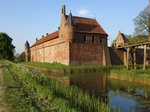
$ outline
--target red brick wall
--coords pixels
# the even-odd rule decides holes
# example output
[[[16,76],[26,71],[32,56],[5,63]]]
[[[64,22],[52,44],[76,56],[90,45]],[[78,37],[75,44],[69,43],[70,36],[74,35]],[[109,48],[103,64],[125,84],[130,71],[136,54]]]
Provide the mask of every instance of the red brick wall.
[[[123,50],[118,50],[114,48],[110,47],[109,49],[111,61],[112,65],[123,65],[124,63],[124,52],[127,52]],[[143,60],[144,50],[139,48],[137,49],[136,50],[136,63],[139,64],[143,64]],[[134,52],[130,51],[129,62],[129,64],[133,64],[133,53]],[[148,56],[146,57],[150,57],[150,50],[147,50],[147,51]],[[148,59],[147,58],[147,63],[150,63],[150,60]]]
[[[143,62],[144,58],[143,60],[144,54],[144,49],[140,49],[140,48],[136,50],[136,54],[137,64],[143,64]],[[147,64],[150,64],[150,49],[147,49]]]
[[[78,33],[77,32],[76,37],[73,41],[69,41],[71,42],[65,40],[64,37],[60,37],[56,39],[48,41],[36,46],[31,48],[31,61],[40,62],[48,62],[53,63],[51,62],[56,62],[68,65],[103,65],[104,61],[103,62],[103,57],[105,61],[107,63],[109,63],[109,59],[108,52],[105,50],[109,50],[107,48],[107,35],[89,34],[86,34],[86,42],[83,41],[83,38],[85,34]],[[94,35],[94,43],[92,40],[93,35]],[[102,54],[104,53],[105,55]]]
[[[110,47],[109,46],[109,50],[111,62],[112,65],[123,65],[124,63],[124,51],[118,50],[114,48]]]
[[[70,65],[100,65],[104,64],[102,62],[103,57],[101,56],[103,56],[102,53],[103,55],[102,47],[99,43],[99,45],[90,44],[84,43],[86,44],[75,43],[73,44],[71,44],[70,47]]]
[[[108,42],[105,42],[107,37],[105,35],[105,37],[98,35],[94,35],[94,41],[93,43],[92,41],[92,37],[93,35],[91,34],[86,34],[86,42],[83,41],[83,38],[85,34],[78,34],[78,36],[77,40],[73,40],[76,42],[70,44],[70,65],[103,65],[103,43],[107,43]],[[100,39],[102,39],[102,42],[100,42]],[[104,46],[107,47],[107,44],[106,45],[104,44]],[[104,49],[105,51],[106,49],[104,47]]]
[[[31,61],[40,62],[48,62],[53,63],[51,62],[56,62],[68,65],[69,63],[69,42],[65,41],[63,41],[59,38],[57,39],[56,39],[49,41],[46,42],[31,48]]]

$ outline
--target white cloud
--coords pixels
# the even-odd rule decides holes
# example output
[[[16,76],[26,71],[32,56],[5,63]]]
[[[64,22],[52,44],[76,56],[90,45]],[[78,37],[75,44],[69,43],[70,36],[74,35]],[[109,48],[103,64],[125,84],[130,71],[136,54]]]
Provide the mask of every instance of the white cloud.
[[[82,9],[78,11],[78,14],[82,16],[94,16],[89,10],[85,9]]]

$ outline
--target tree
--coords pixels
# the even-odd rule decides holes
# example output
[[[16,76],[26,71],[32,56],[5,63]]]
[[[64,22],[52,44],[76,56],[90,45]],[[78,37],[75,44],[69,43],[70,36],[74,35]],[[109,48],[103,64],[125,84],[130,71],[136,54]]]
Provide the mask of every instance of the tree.
[[[146,34],[150,33],[150,12],[149,7],[147,7],[142,11],[140,12],[138,16],[134,19],[135,31],[136,35],[142,34],[143,35],[148,35]]]
[[[0,59],[4,59],[11,60],[12,61],[14,57],[14,53],[15,47],[12,43],[12,40],[14,40],[5,33],[1,32],[0,33]]]
[[[14,56],[16,57],[15,61],[18,62],[25,62],[25,52],[23,52],[18,56]]]
[[[116,47],[115,46],[116,39],[112,41],[110,46],[112,47]]]
[[[132,37],[131,35],[126,35],[130,42],[131,43],[144,42],[148,41],[148,36],[146,35],[137,35]]]

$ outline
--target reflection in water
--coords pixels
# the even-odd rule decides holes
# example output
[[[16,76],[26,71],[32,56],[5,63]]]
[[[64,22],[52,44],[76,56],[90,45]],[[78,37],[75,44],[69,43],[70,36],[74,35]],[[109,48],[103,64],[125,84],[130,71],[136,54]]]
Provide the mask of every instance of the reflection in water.
[[[97,97],[101,97],[103,100],[108,101],[109,104],[116,106],[116,108],[121,108],[122,112],[127,112],[130,110],[132,110],[132,112],[150,112],[150,86],[141,86],[137,84],[133,84],[128,82],[115,80],[108,80],[108,76],[105,71],[100,73],[92,73],[80,74],[64,75],[66,76],[59,74],[61,75],[54,75],[50,74],[50,76],[52,76],[61,82],[66,85],[69,85],[76,86],[84,91],[86,91],[93,94]]]
[[[117,91],[118,92],[114,91],[109,91],[108,95],[109,93],[108,97],[109,95],[109,103],[114,106],[116,106],[116,108],[121,108],[121,110],[124,110],[122,111],[127,112],[128,112],[131,108],[132,112],[137,112],[135,106],[136,108],[136,102],[135,98],[132,97],[122,93],[120,93]]]
[[[131,112],[150,112],[150,90],[149,86],[142,86],[137,84],[133,84],[128,82],[126,82],[115,80],[109,80],[109,92],[112,91],[113,91],[113,95],[112,93],[109,93],[109,97],[110,101],[111,104],[115,104],[118,108],[120,106],[124,111],[130,109],[133,111]],[[127,101],[122,100],[122,99],[126,99]],[[121,100],[122,103],[118,102]],[[124,107],[123,105],[124,103]]]
[[[95,74],[94,77],[91,77],[91,75],[86,75],[86,77],[85,79],[85,75],[81,75],[78,77],[70,77],[70,85],[76,86],[80,88],[84,91],[87,91],[92,94],[93,92],[96,97],[100,97],[104,99],[108,98],[107,97],[108,89],[108,85],[107,81],[108,81],[107,75],[101,75]]]

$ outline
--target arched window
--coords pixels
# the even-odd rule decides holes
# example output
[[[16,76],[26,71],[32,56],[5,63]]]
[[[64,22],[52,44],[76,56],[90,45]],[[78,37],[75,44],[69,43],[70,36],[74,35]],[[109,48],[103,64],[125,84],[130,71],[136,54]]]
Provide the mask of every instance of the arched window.
[[[86,42],[86,35],[84,35],[83,41]]]
[[[94,43],[95,39],[94,38],[94,34],[92,37],[92,43]]]

